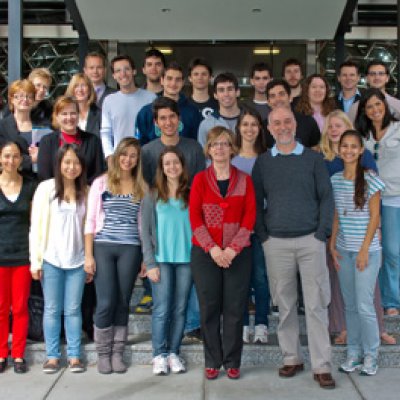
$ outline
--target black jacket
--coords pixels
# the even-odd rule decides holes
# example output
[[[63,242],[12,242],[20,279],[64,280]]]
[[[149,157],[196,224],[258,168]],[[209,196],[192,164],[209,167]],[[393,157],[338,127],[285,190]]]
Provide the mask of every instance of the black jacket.
[[[100,138],[101,116],[101,109],[94,103],[92,104],[91,104],[89,109],[86,127],[85,131],[94,134]]]
[[[91,184],[95,178],[102,174],[105,170],[104,156],[100,139],[95,135],[78,129],[78,133],[81,137],[82,143],[80,147],[81,151],[86,162],[87,178],[88,184]],[[40,143],[38,158],[38,176],[39,180],[45,180],[54,177],[54,174],[57,152],[60,146],[60,131],[55,131],[45,136],[44,136]]]

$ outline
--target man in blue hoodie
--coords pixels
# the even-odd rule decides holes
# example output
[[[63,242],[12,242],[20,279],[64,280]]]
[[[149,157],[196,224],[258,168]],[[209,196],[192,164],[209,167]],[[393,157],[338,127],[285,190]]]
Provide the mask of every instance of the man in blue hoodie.
[[[231,72],[226,72],[218,75],[215,79],[213,85],[214,96],[217,101],[219,106],[218,111],[211,114],[201,122],[198,133],[198,141],[203,147],[206,142],[207,132],[215,126],[223,126],[235,132],[236,124],[240,113],[240,109],[238,105],[238,99],[240,92],[237,79]]]
[[[166,68],[161,79],[161,84],[163,88],[162,96],[169,98],[177,102],[180,114],[180,118],[179,135],[185,137],[197,140],[197,133],[201,118],[197,108],[192,104],[188,100],[181,92],[184,84],[184,77],[182,68],[176,63],[171,63]],[[155,124],[152,109],[152,104],[148,104],[142,108],[138,114],[136,122],[136,137],[140,140],[141,146],[161,136],[161,132]]]

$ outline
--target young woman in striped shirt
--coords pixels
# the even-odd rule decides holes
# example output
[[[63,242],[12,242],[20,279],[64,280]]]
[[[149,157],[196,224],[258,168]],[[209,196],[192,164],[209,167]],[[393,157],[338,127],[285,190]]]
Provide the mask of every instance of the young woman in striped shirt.
[[[343,133],[339,143],[339,152],[344,164],[344,170],[333,175],[331,179],[333,187],[335,200],[335,215],[330,244],[330,249],[338,274],[345,306],[346,325],[348,333],[347,345],[347,359],[338,369],[343,372],[352,372],[359,369],[361,375],[375,375],[377,371],[377,360],[379,344],[379,332],[374,303],[374,292],[376,281],[381,263],[381,250],[377,231],[380,219],[380,194],[385,185],[375,172],[365,170],[361,164],[361,159],[364,149],[362,137],[357,131],[349,130]]]
[[[145,184],[142,176],[140,158],[140,144],[135,138],[124,138],[118,145],[115,152],[108,172],[94,181],[89,192],[87,216],[85,231],[85,271],[93,275],[96,289],[97,305],[95,316],[94,338],[98,355],[98,372],[105,374],[113,372],[122,373],[126,371],[126,367],[122,360],[127,334],[127,329],[129,310],[129,304],[137,274],[141,266],[142,254],[138,223],[139,209],[145,190]]]

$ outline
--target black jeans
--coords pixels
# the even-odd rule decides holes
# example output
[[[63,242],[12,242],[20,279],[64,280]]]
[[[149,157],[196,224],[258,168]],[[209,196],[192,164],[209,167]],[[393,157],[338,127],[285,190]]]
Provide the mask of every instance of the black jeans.
[[[220,368],[223,364],[224,368],[240,368],[242,349],[243,314],[247,302],[251,272],[251,247],[244,248],[234,259],[231,266],[227,269],[219,267],[213,260],[210,255],[197,246],[193,246],[191,254],[191,268],[199,300],[201,320],[201,326],[204,342],[205,366],[209,368]],[[220,328],[222,315],[222,338]]]
[[[124,244],[101,243],[94,241],[94,257],[96,261],[96,271],[94,279],[96,290],[97,305],[95,317],[95,325],[101,329],[106,328],[113,325],[118,326],[126,326],[128,322],[129,310],[129,305],[137,275],[140,269],[142,258],[141,246],[136,245]]]

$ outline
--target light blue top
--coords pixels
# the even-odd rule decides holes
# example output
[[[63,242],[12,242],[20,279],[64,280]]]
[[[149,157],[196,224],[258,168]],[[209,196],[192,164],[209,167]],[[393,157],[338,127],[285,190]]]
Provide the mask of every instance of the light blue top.
[[[354,181],[345,179],[342,172],[337,173],[331,177],[335,202],[335,206],[338,213],[339,223],[339,229],[336,243],[337,247],[345,250],[358,252],[364,240],[370,218],[369,203],[370,198],[377,192],[383,190],[385,186],[382,180],[374,172],[365,172],[365,179],[368,187],[366,199],[367,199],[363,209],[355,208],[354,199]],[[377,232],[376,232],[370,245],[369,251],[375,251],[380,249],[380,245]]]
[[[299,155],[303,154],[304,146],[298,142],[296,142],[296,146],[290,154]],[[277,148],[276,144],[272,147],[271,151],[271,155],[274,157],[278,155],[278,154],[285,155],[290,155],[288,154],[283,153]]]
[[[238,155],[234,157],[233,158],[231,162],[235,167],[249,175],[251,175],[254,164],[257,158],[258,157],[251,157],[249,158]]]
[[[343,97],[343,93],[342,90],[339,94],[338,98],[341,102],[342,101],[343,106],[343,110],[346,114],[347,113],[349,112],[351,107],[354,102],[357,95],[360,96],[362,95],[358,89],[357,90],[353,97],[347,98],[347,99]]]
[[[183,204],[182,200],[170,199],[166,203],[162,201],[157,201],[156,208],[156,220],[157,244],[155,258],[158,263],[190,263],[190,258],[192,233],[189,218],[188,208],[183,208]]]

